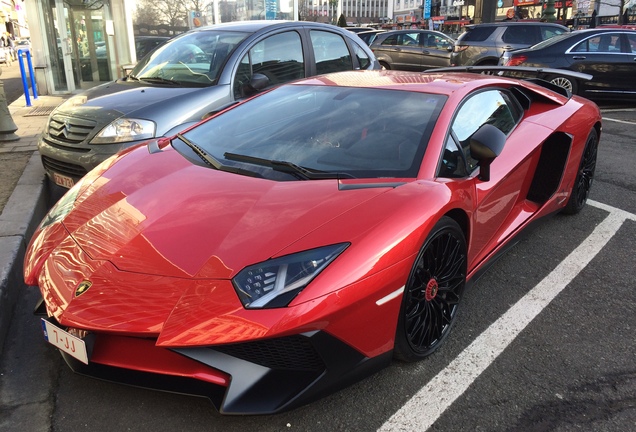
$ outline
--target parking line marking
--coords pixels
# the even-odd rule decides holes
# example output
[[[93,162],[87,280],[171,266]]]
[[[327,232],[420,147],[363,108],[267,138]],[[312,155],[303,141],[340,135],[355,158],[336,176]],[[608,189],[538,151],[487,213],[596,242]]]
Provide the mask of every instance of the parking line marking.
[[[636,125],[636,122],[634,121],[628,121],[603,117],[603,121],[609,121],[626,124]]]
[[[402,407],[380,427],[379,431],[402,431],[425,430],[432,426],[451,404],[461,396],[468,388],[504,350],[534,319],[587,265],[605,246],[627,219],[636,220],[636,215],[589,199],[588,203],[595,207],[609,211],[608,215],[580,245],[576,248],[546,277],[481,334],[444,369],[423,387]]]

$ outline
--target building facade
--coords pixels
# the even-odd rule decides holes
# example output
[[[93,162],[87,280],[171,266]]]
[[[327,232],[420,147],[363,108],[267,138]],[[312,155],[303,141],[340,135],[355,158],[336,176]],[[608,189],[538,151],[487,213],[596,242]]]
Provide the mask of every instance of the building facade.
[[[124,0],[25,0],[23,3],[28,21],[32,47],[32,59],[39,94],[52,94],[73,93],[123,76],[122,66],[136,62],[132,22],[133,14],[133,4]]]

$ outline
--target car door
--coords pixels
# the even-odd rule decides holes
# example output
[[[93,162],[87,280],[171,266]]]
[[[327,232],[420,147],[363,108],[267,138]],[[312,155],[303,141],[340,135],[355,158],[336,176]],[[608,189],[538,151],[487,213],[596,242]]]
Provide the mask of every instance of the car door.
[[[448,49],[454,47],[454,41],[451,39],[443,35],[430,32],[423,32],[420,36],[420,44],[422,45],[421,70],[439,67],[446,67],[450,66],[450,59],[451,51]]]
[[[532,175],[533,165],[532,156],[540,146],[528,144],[528,130],[518,127],[523,111],[514,96],[505,89],[490,89],[471,94],[461,103],[453,119],[438,172],[438,176],[472,184],[475,199],[469,243],[469,263],[475,264],[486,258],[487,253],[503,241],[532,214],[527,208],[524,193],[528,188],[528,178]],[[507,141],[501,154],[492,163],[490,169],[490,180],[484,182],[478,178],[479,167],[477,161],[470,156],[470,138],[484,123],[495,126],[507,135]],[[535,137],[538,144],[543,137]]]
[[[631,48],[627,46],[628,42],[620,32],[604,32],[585,39],[572,48],[566,55],[572,70],[592,75],[593,78],[584,84],[584,94],[599,95],[624,91],[633,86],[635,66],[634,55],[631,51]]]
[[[270,86],[277,85],[297,79],[304,78],[306,74],[305,62],[301,37],[297,31],[285,31],[267,37],[255,43],[243,57],[239,63],[234,77],[233,90],[234,98],[238,100],[254,94],[254,90],[250,88],[250,81],[254,74],[262,74],[268,78]]]
[[[400,32],[394,32],[385,38],[375,49],[377,58],[382,61],[388,61],[389,65],[392,69],[412,71],[417,71],[421,70],[421,55],[422,49],[419,42],[419,32],[415,31],[402,31]]]

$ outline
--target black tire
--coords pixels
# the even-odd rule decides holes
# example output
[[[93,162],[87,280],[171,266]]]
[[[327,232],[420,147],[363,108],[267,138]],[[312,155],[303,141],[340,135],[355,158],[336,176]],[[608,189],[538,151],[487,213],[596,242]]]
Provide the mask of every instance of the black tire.
[[[589,134],[586,142],[584,151],[582,155],[579,168],[570,196],[566,205],[562,212],[571,215],[579,213],[585,205],[589,195],[593,182],[596,164],[598,147],[598,133],[593,127]]]
[[[442,343],[447,336],[455,320],[458,307],[465,287],[467,267],[467,252],[466,243],[462,230],[454,220],[448,217],[444,217],[438,221],[429,234],[415,261],[406,285],[399,317],[395,341],[394,355],[398,359],[410,362],[419,360],[433,353]]]
[[[578,86],[577,82],[573,78],[569,78],[564,76],[556,75],[550,75],[546,80],[555,85],[562,87],[566,89],[573,95],[577,94]]]
[[[382,68],[386,70],[391,70],[391,66],[386,62],[385,61],[381,61],[379,62]]]

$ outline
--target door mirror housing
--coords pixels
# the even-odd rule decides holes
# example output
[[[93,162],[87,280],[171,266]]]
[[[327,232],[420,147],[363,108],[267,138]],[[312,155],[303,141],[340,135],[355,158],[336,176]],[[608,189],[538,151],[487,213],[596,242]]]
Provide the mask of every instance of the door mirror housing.
[[[483,181],[490,181],[490,165],[495,158],[499,156],[504,147],[506,140],[506,135],[496,127],[489,124],[484,124],[470,137],[470,150],[471,156],[479,162],[480,170],[479,179]]]

